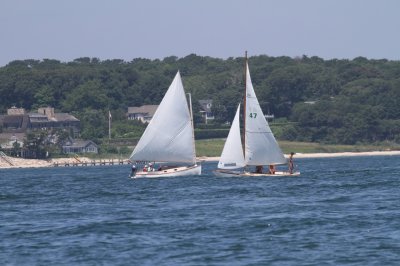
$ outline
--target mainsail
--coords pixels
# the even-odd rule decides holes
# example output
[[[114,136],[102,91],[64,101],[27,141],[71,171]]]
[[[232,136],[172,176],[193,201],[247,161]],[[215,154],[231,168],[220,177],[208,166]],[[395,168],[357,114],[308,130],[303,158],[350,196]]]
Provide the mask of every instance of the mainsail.
[[[245,161],[246,165],[258,165],[283,164],[287,162],[274,136],[262,111],[254,91],[247,62],[246,63],[246,91],[245,95],[246,99],[246,108],[245,112],[246,116],[245,123]]]
[[[218,164],[218,169],[234,169],[246,166],[245,165],[241,139],[240,130],[239,118],[240,114],[240,103],[233,121],[227,138]]]
[[[176,162],[183,163],[190,163],[195,164],[196,161],[193,134],[193,127],[191,117],[186,98],[179,70],[156,111],[153,117],[131,155],[129,160],[136,161]]]

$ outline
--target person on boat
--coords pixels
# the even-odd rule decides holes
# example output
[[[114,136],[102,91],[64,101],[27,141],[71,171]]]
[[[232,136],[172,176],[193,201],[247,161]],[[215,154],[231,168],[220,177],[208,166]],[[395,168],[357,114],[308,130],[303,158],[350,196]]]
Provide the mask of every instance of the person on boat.
[[[291,151],[289,158],[288,167],[289,165],[289,173],[292,174],[293,174],[294,170],[293,155],[296,153],[292,152]]]
[[[135,164],[133,164],[131,170],[131,176],[134,176],[136,173],[137,169]]]
[[[275,165],[269,165],[269,174],[275,174],[276,168],[275,170]]]
[[[258,174],[262,174],[263,170],[263,166],[262,165],[258,165],[257,167],[256,165],[256,173]]]
[[[154,168],[152,163],[149,163],[148,171],[150,172],[155,170],[154,169]]]
[[[149,171],[148,170],[148,165],[145,165],[142,171],[145,172]]]

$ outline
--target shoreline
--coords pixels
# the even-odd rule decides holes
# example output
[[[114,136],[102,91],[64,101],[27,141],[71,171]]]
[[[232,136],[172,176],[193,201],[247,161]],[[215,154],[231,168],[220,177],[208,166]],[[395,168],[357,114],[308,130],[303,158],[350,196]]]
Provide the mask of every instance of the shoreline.
[[[5,161],[5,159],[0,157],[0,169],[23,168],[33,168],[54,167],[54,164],[64,164],[68,163],[71,164],[76,163],[76,159],[72,158],[60,158],[47,160],[27,159],[16,158],[7,156]],[[349,152],[327,153],[296,153],[294,158],[328,158],[343,157],[366,156],[396,156],[400,155],[400,151],[371,151],[369,152]],[[218,162],[220,157],[207,157],[203,156],[201,157],[197,157],[197,160],[201,162]],[[85,157],[81,157],[78,159],[82,162],[86,162],[89,163],[93,160]],[[112,159],[102,159],[104,161],[108,161]],[[289,155],[285,154],[285,156],[287,159]],[[7,160],[12,163],[12,165],[6,161]]]
[[[395,156],[400,155],[400,150],[398,151],[380,151],[358,152],[348,152],[326,153],[295,153],[294,158],[294,159],[303,158],[327,158],[344,157],[365,156]],[[198,160],[203,161],[208,161],[212,162],[215,161],[219,161],[219,157],[207,157],[203,156],[205,157],[198,157]],[[285,158],[289,158],[289,154],[285,154]]]

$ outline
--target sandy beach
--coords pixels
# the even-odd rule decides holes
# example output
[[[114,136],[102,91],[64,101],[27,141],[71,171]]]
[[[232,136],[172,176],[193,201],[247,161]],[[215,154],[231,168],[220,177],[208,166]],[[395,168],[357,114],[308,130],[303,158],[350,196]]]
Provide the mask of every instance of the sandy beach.
[[[60,164],[64,164],[69,163],[69,164],[76,163],[76,159],[72,158],[60,158],[47,160],[25,159],[10,157],[0,158],[0,169],[13,168],[26,168],[49,167],[53,167],[56,163]],[[373,151],[369,152],[352,152],[330,153],[299,153],[295,154],[294,158],[328,158],[339,157],[362,156],[395,156],[400,155],[400,151]],[[219,157],[197,157],[198,161],[205,161],[210,162],[219,160]],[[90,163],[92,160],[83,156],[78,159],[82,162]],[[287,157],[289,155],[284,155]],[[108,161],[107,159],[104,160]]]
[[[26,159],[10,157],[6,156],[8,157],[4,158],[0,157],[0,169],[7,168],[28,168],[49,167],[53,167],[56,163],[60,164],[64,164],[68,163],[71,164],[75,162],[76,164],[77,160],[74,158],[61,158],[46,160],[30,159]],[[80,162],[85,162],[90,163],[91,159],[84,157],[79,157]]]

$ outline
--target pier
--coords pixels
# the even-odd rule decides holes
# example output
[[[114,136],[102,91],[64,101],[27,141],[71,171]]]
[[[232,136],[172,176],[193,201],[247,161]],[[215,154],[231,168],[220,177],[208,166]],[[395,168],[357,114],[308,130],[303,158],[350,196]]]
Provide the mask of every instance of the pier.
[[[8,165],[13,166],[14,164],[12,162],[4,152],[0,151],[0,160],[1,160],[5,161]]]

